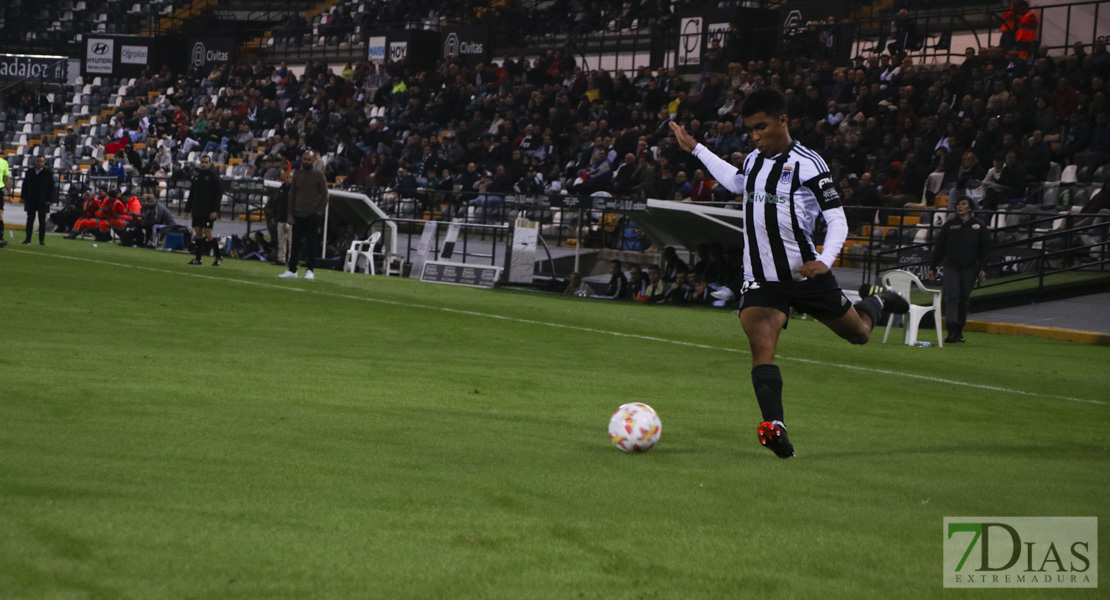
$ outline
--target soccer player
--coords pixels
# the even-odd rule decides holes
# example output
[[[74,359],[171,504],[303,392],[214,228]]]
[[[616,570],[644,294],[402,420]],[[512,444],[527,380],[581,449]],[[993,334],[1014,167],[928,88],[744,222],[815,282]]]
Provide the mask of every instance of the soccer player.
[[[794,456],[794,448],[787,436],[782,399],[783,382],[774,355],[780,332],[787,327],[790,307],[812,315],[839,336],[854,344],[866,344],[874,326],[880,323],[884,309],[896,313],[908,312],[908,303],[898,295],[880,288],[853,306],[841,290],[830,268],[843,246],[848,230],[839,194],[826,164],[817,154],[793,140],[788,132],[785,96],[772,88],[761,88],[751,93],[741,107],[741,115],[758,150],[747,156],[740,170],[715,155],[674,122],[669,123],[681,147],[702,161],[718,182],[735,194],[744,194],[744,282],[741,289],[740,321],[752,351],[752,382],[763,419],[756,430],[761,443],[783,459]],[[812,237],[819,215],[828,223],[822,251],[818,253]]]
[[[201,258],[210,248],[214,253],[215,261],[211,264],[218,267],[222,261],[220,249],[213,236],[213,224],[219,217],[219,211],[223,193],[219,176],[212,168],[211,156],[205,155],[200,158],[197,172],[193,180],[186,208],[191,214],[196,246],[194,259],[187,264],[194,265],[202,265]]]

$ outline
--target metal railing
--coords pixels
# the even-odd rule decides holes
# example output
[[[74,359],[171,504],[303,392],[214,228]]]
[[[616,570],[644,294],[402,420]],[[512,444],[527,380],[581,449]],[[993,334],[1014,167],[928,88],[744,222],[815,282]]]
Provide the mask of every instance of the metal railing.
[[[1041,297],[1049,286],[1057,285],[1060,281],[1045,279],[1065,273],[1078,273],[1110,277],[1110,220],[1100,221],[1099,215],[1074,213],[1063,214],[1031,211],[981,211],[976,214],[982,221],[999,223],[1014,222],[989,229],[991,244],[987,267],[988,279],[977,284],[978,291],[996,288],[995,292],[1019,282],[1037,280],[1033,289],[1021,288],[1031,298]],[[907,239],[905,232],[926,232],[926,241],[883,245],[882,240],[872,237],[864,255],[864,283],[878,281],[882,272],[894,268],[908,270],[924,280],[932,264],[935,236],[944,221],[931,219],[928,223],[896,226],[889,228],[900,232],[900,239]],[[909,209],[888,209],[904,216]]]

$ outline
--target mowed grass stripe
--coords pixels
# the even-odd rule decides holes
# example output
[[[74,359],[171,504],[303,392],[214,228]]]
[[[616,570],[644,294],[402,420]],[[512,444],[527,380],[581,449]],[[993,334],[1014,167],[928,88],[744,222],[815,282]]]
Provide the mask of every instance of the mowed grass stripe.
[[[437,311],[546,327],[560,328],[587,333],[630,338],[706,350],[745,354],[751,354],[746,350],[729,347],[691,342],[660,337],[529,319],[505,315],[417,303],[324,291],[315,289],[240,279],[228,276],[216,276],[71,256],[52,254],[45,255],[26,251],[15,251],[20,252],[126,268],[131,268],[172,275],[180,275],[210,280],[257,286],[285,291],[306,292],[315,295],[396,306],[413,309]],[[896,370],[832,362],[810,358],[780,355],[778,359],[813,365],[866,372],[878,375],[909,378],[947,385],[953,385],[1013,394],[1108,406],[1108,401],[1035,392],[1003,386],[983,384]],[[308,286],[316,286],[320,284],[313,283]]]

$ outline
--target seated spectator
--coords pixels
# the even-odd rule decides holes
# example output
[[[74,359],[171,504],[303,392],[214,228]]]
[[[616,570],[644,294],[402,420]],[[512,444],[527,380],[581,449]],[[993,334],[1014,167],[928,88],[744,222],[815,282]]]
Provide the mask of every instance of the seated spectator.
[[[987,191],[982,187],[982,183],[987,173],[979,163],[978,156],[973,152],[969,150],[962,155],[960,165],[956,173],[953,193],[949,195],[951,199],[963,196],[969,196],[977,203],[981,202]]]
[[[587,194],[608,189],[613,177],[611,165],[607,157],[607,151],[600,149],[594,153],[591,161],[582,169],[578,173],[579,180],[570,189],[576,193]]]
[[[663,279],[669,283],[676,279],[679,272],[688,272],[688,266],[682,259],[678,257],[676,250],[671,245],[664,248],[662,259],[663,257],[662,275]]]
[[[692,279],[692,283],[690,287],[690,291],[687,298],[687,304],[694,306],[714,306],[718,300],[711,295],[711,291],[705,278],[700,275],[695,275]]]
[[[628,298],[628,281],[622,270],[622,264],[620,260],[611,260],[609,269],[610,277],[605,293],[602,297],[617,300],[622,300]]]
[[[892,163],[891,168],[891,178],[897,177],[892,190],[884,183],[881,199],[884,206],[901,207],[907,203],[919,202],[923,193],[925,181],[928,175],[928,170],[917,161],[916,153],[911,151],[907,153],[904,163]],[[896,176],[896,164],[900,167]],[[889,177],[887,183],[891,183]]]
[[[573,272],[570,276],[565,287],[563,294],[570,296],[586,296],[591,294],[590,290],[587,284],[582,279],[581,274],[577,272]]]
[[[638,297],[634,297],[634,300],[652,303],[656,303],[662,301],[669,287],[666,282],[662,279],[659,266],[653,265],[648,268],[646,284]]]
[[[353,224],[348,224],[338,229],[341,233],[332,240],[327,246],[326,253],[329,258],[334,257],[343,257],[350,248],[353,242],[359,239]]]
[[[855,185],[851,187],[851,193],[843,199],[850,228],[858,230],[859,226],[877,224],[879,215],[879,210],[882,206],[878,190],[874,184],[870,172],[864,172],[856,181]]]
[[[688,303],[692,289],[688,282],[688,274],[684,269],[675,273],[675,278],[665,293],[661,302],[673,305],[684,306]]]
[[[675,173],[673,185],[667,199],[679,201],[686,201],[690,199],[693,188],[687,180],[686,172],[680,170]]]
[[[1018,200],[1024,200],[1026,189],[1029,184],[1029,176],[1018,160],[1016,152],[1012,151],[1003,156],[996,156],[994,160],[993,176],[989,172],[986,184],[987,188],[983,209],[992,210],[1003,204],[1008,204]]]
[[[238,252],[240,258],[246,260],[258,260],[263,262],[267,262],[267,246],[266,239],[263,233],[259,231],[254,233],[253,237],[249,237],[245,233],[241,239],[241,248]]]
[[[644,274],[640,265],[633,265],[629,266],[628,281],[628,288],[627,297],[636,300],[640,299],[648,285],[648,281]]]
[[[157,202],[154,196],[148,194],[143,196],[142,203],[142,211],[140,221],[148,247],[157,247],[161,230],[177,224],[172,212],[165,206]]]
[[[706,178],[705,172],[701,169],[696,169],[694,173],[694,180],[691,185],[690,195],[690,200],[696,202],[708,202],[713,201],[713,189],[715,182]]]

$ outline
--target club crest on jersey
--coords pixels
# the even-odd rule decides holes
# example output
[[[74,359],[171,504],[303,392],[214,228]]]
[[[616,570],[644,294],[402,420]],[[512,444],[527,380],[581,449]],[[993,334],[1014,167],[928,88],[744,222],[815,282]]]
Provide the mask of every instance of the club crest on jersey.
[[[779,184],[787,184],[792,181],[793,173],[793,167],[789,166],[784,166],[779,180]]]

